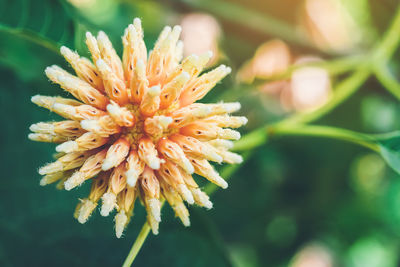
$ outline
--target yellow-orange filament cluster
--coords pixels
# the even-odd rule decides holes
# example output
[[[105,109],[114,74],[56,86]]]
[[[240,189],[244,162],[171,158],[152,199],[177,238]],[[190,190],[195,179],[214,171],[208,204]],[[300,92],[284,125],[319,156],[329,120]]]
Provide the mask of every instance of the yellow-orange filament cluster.
[[[238,163],[242,161],[239,155],[228,151],[232,146],[231,140],[240,139],[240,133],[229,128],[237,128],[246,123],[247,118],[228,115],[240,108],[239,103],[202,104],[195,102],[203,97],[222,79],[230,72],[230,68],[222,65],[206,73],[201,74],[212,54],[192,55],[182,60],[182,44],[179,39],[181,27],[165,27],[149,55],[143,40],[143,32],[140,20],[136,19],[127,28],[122,39],[124,48],[122,59],[118,56],[104,32],[99,32],[97,38],[88,32],[86,42],[92,57],[92,62],[65,47],[61,47],[61,53],[75,70],[76,76],[71,74],[57,66],[48,67],[45,72],[49,79],[74,96],[78,100],[37,95],[31,98],[34,103],[50,110],[65,118],[65,121],[32,124],[29,138],[36,141],[60,143],[55,149],[59,153],[56,161],[39,169],[39,174],[44,175],[41,186],[59,181],[58,187],[70,190],[90,179],[93,184],[88,197],[81,200],[76,209],[75,216],[80,223],[85,223],[98,203],[102,203],[100,212],[104,217],[116,210],[115,223],[116,236],[120,237],[133,214],[134,203],[138,196],[147,211],[147,218],[154,234],[158,234],[158,225],[161,220],[161,200],[165,198],[185,226],[190,224],[188,211],[183,201],[211,209],[212,204],[207,196],[198,186],[192,176],[195,172],[225,189],[228,185],[208,161]]]

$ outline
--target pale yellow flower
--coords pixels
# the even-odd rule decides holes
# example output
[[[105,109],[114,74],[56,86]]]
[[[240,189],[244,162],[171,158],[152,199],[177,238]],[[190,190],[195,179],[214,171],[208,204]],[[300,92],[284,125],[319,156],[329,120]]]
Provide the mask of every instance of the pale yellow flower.
[[[164,28],[149,56],[143,40],[143,33],[140,19],[136,19],[127,28],[122,39],[124,48],[122,60],[118,56],[105,33],[101,31],[96,38],[88,32],[86,41],[94,63],[65,47],[61,47],[61,53],[76,72],[77,77],[56,66],[48,67],[45,72],[50,80],[58,84],[78,100],[37,95],[32,97],[33,102],[62,116],[67,120],[58,122],[38,123],[31,126],[30,140],[60,143],[56,148],[57,160],[40,168],[39,173],[44,176],[39,184],[44,185],[59,181],[58,187],[70,190],[79,186],[87,180],[92,180],[92,188],[88,197],[81,200],[76,209],[75,216],[80,223],[85,223],[99,201],[103,202],[99,213],[105,217],[116,209],[115,224],[116,236],[120,238],[133,213],[134,202],[138,196],[147,211],[147,219],[154,234],[158,234],[158,226],[161,219],[161,200],[166,199],[184,225],[189,226],[189,213],[183,201],[211,209],[212,204],[208,197],[194,181],[192,174],[196,173],[223,188],[227,188],[227,183],[208,161],[238,163],[242,161],[240,155],[228,151],[232,146],[232,141],[240,138],[239,132],[225,127],[236,128],[248,122],[245,117],[228,116],[240,108],[240,103],[227,103],[209,104],[193,103],[202,98],[223,78],[231,72],[230,68],[222,65],[204,74],[200,74],[212,55],[208,53],[198,56],[193,54],[182,60],[182,42],[178,40],[181,30],[179,26]]]

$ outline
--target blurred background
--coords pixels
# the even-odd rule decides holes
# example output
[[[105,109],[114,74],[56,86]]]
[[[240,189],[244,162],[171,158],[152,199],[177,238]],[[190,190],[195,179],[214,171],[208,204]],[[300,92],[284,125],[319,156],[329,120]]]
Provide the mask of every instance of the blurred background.
[[[385,32],[399,4],[398,0],[201,0],[116,0],[0,0],[0,169],[0,266],[121,266],[145,219],[144,209],[138,206],[123,239],[115,239],[112,218],[103,218],[97,213],[83,226],[72,217],[78,198],[86,196],[91,185],[87,184],[70,192],[56,190],[55,186],[40,187],[37,168],[51,161],[55,145],[31,142],[27,138],[31,123],[58,119],[55,115],[30,103],[32,94],[63,95],[62,90],[48,81],[44,74],[45,67],[56,63],[68,69],[58,51],[59,45],[65,45],[87,56],[88,52],[84,42],[85,32],[103,30],[110,36],[117,51],[122,52],[121,36],[126,26],[136,17],[141,17],[144,28],[146,45],[151,48],[164,25],[182,24],[186,55],[212,50],[215,54],[209,67],[221,64],[231,65],[233,72],[208,95],[205,101],[241,101],[241,113],[249,118],[249,124],[241,130],[244,134],[267,123],[280,120],[295,113],[313,110],[325,104],[334,94],[335,86],[363,61]],[[249,159],[232,175],[228,190],[219,190],[211,196],[214,206],[209,212],[196,207],[190,208],[192,227],[184,228],[167,206],[163,211],[163,219],[158,236],[149,235],[133,266],[223,266],[246,267],[272,266],[309,267],[385,267],[400,266],[400,179],[379,156],[363,148],[339,141],[304,137],[283,137],[269,140],[267,144],[255,149]],[[316,123],[364,132],[381,133],[400,129],[400,107],[397,100],[386,92],[372,76],[353,97]],[[397,52],[390,65],[391,71],[399,74],[400,58]],[[344,60],[339,64],[330,64],[339,58]],[[296,68],[303,63],[306,67]]]

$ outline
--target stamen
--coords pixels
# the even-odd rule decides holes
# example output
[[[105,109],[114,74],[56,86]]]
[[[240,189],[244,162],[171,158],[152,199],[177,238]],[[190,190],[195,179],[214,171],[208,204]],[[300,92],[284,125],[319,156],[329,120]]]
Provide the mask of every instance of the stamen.
[[[116,75],[117,79],[123,81],[124,77],[122,63],[119,57],[113,47],[107,35],[102,31],[101,30],[98,34],[97,39],[98,46],[100,51],[101,57],[105,62],[111,68],[112,72],[112,73]],[[95,60],[97,67],[99,67],[97,63],[99,59]],[[104,76],[102,80],[105,80]],[[106,84],[105,87],[107,87]]]
[[[104,110],[108,103],[108,99],[101,93],[96,89],[86,82],[70,74],[57,66],[54,65],[46,68],[45,72],[49,79],[58,84],[65,90],[73,95],[73,96],[87,104],[89,104],[100,109]]]
[[[127,184],[131,187],[135,187],[137,180],[139,176],[143,171],[145,166],[144,162],[140,160],[138,154],[135,150],[131,150],[129,155],[126,161],[127,163],[127,170],[125,174],[127,178]]]
[[[111,104],[107,105],[107,110],[110,115],[117,124],[122,127],[131,127],[133,126],[135,122],[135,118],[133,114],[125,107],[120,107],[117,103],[113,102]]]
[[[109,215],[112,210],[116,207],[116,195],[112,192],[106,192],[102,197],[102,208],[101,206],[100,214],[105,217]]]
[[[97,205],[97,203],[95,203],[88,199],[83,199],[80,204],[77,208],[76,217],[79,223],[83,224],[87,222],[88,219],[96,207]]]
[[[204,97],[216,84],[218,82],[231,72],[231,68],[224,66],[226,65],[222,65],[217,68],[205,74],[189,83],[186,87],[182,93],[180,97],[180,106],[186,106],[193,103],[198,100]]]
[[[118,133],[121,131],[121,127],[117,124],[115,122],[109,115],[105,115],[105,116],[90,120],[82,120],[80,124],[82,128],[93,133],[102,137],[107,137],[114,134]]]
[[[62,152],[69,153],[76,151],[83,151],[92,149],[97,148],[105,144],[108,140],[108,138],[99,136],[91,132],[88,132],[82,135],[74,141],[68,141],[61,144],[56,147],[56,151],[58,152]]]
[[[107,150],[103,148],[103,150],[94,155],[90,156],[85,162],[79,170],[79,171],[75,172],[72,176],[65,181],[64,185],[66,190],[68,191],[80,185],[86,180],[91,178],[97,175],[101,170],[101,165],[106,155]]]
[[[147,89],[144,93],[143,98],[140,104],[140,109],[141,113],[145,116],[152,116],[159,109],[160,101],[160,97],[161,90],[159,85],[158,85]]]
[[[165,109],[169,107],[172,104],[177,101],[183,88],[186,83],[190,78],[190,76],[187,72],[183,72],[175,78],[170,82],[163,87],[160,97],[160,107],[161,109]]]
[[[145,120],[144,127],[145,132],[149,134],[154,137],[156,137],[161,136],[163,132],[167,130],[169,125],[173,122],[173,118],[161,115],[160,116],[156,116],[148,118]]]
[[[115,230],[116,236],[117,238],[121,238],[122,235],[125,228],[128,223],[128,218],[126,215],[124,210],[121,210],[115,217]]]
[[[138,150],[138,154],[141,160],[143,160],[150,168],[155,169],[159,169],[160,167],[161,161],[157,154],[159,154],[158,153],[152,141],[148,138],[143,138],[139,141]]]
[[[191,175],[194,171],[194,169],[192,165],[188,159],[185,155],[180,146],[166,138],[162,138],[158,143],[158,149],[161,154],[175,163],[182,168]]]
[[[104,92],[104,88],[102,79],[98,74],[96,67],[87,59],[79,56],[76,52],[71,51],[68,47],[63,46],[60,48],[60,52],[64,57],[71,65],[75,71],[79,78],[83,79],[88,83],[101,92]]]
[[[62,171],[73,169],[81,166],[85,161],[91,154],[91,151],[86,151],[84,152],[75,152],[69,153],[57,159],[57,161],[48,164],[44,166],[39,169],[39,174],[43,175],[57,172]]]
[[[226,189],[228,186],[227,182],[221,177],[219,175],[209,163],[208,161],[204,159],[190,158],[191,162],[193,165],[196,173],[204,177],[210,181],[224,189]]]
[[[129,99],[128,98],[127,89],[124,81],[122,78],[118,77],[116,73],[112,69],[103,59],[96,60],[96,64],[102,76],[104,84],[106,94],[114,101],[120,104],[120,105],[124,105],[128,103]]]
[[[128,155],[130,147],[130,143],[129,142],[126,138],[122,137],[121,136],[114,144],[110,146],[107,152],[107,155],[102,165],[102,170],[105,171],[117,166],[125,160],[125,159]]]

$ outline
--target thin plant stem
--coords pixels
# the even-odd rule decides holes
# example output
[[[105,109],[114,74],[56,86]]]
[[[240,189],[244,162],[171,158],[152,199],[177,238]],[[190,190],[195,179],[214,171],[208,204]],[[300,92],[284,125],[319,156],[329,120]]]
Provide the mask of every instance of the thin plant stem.
[[[390,72],[389,67],[385,64],[382,65],[376,68],[374,72],[376,77],[381,84],[394,96],[398,99],[400,100],[400,84],[393,74]]]
[[[323,126],[296,125],[298,126],[282,127],[277,127],[268,129],[269,136],[284,136],[288,135],[293,136],[310,136],[315,137],[330,138],[349,142],[363,146],[372,150],[379,153],[379,147],[375,140],[372,136],[365,134],[335,127]]]
[[[334,91],[334,95],[325,105],[314,111],[307,113],[301,113],[293,115],[279,122],[265,125],[243,136],[239,141],[235,142],[234,151],[241,151],[254,148],[264,144],[268,138],[266,130],[272,126],[294,125],[299,124],[308,123],[316,120],[328,113],[354,93],[355,93],[360,86],[364,83],[371,73],[369,70],[362,69],[357,71],[348,78],[339,84]]]
[[[282,121],[280,124],[291,124],[308,123],[314,121],[327,114],[331,111],[336,107],[342,103],[357,91],[364,82],[370,77],[371,71],[369,68],[362,68],[357,70],[349,77],[340,83],[336,88],[332,97],[326,104],[315,110],[310,112],[297,114]]]
[[[374,51],[374,55],[373,55],[376,60],[374,63],[380,62],[379,63],[388,61],[390,59],[397,49],[400,42],[400,6],[399,6],[396,12],[396,14],[391,24],[389,29],[386,32],[381,43],[380,43]]]
[[[132,247],[129,253],[122,266],[123,267],[130,267],[132,264],[137,255],[141,248],[149,233],[151,229],[151,228],[147,222],[145,222],[141,230]]]
[[[373,52],[371,59],[374,61],[367,62],[367,66],[363,65],[360,69],[356,71],[349,77],[339,84],[334,91],[334,96],[323,106],[311,112],[296,114],[281,121],[273,124],[268,124],[256,129],[242,137],[240,140],[235,143],[234,150],[241,151],[254,148],[265,143],[268,137],[267,129],[272,125],[278,126],[287,125],[292,125],[309,123],[318,119],[331,111],[357,91],[357,90],[368,78],[372,72],[373,67],[369,65],[375,64],[381,65],[387,62],[396,50],[400,42],[400,7],[399,7],[389,29],[386,33],[383,40]],[[388,79],[388,75],[384,78]],[[387,84],[388,80],[385,81]]]
[[[149,234],[151,229],[148,223],[145,222],[139,234],[131,248],[131,249],[122,266],[123,267],[130,267],[135,259],[143,244]],[[227,180],[238,170],[241,165],[237,164],[235,165],[228,165],[223,168],[220,173],[222,177],[223,177]],[[210,184],[206,187],[205,192],[209,195],[213,194],[217,188],[214,184]],[[249,151],[243,154],[243,162],[249,159],[252,152]],[[164,204],[165,203],[163,200],[162,204]]]

